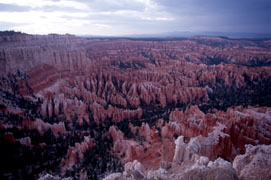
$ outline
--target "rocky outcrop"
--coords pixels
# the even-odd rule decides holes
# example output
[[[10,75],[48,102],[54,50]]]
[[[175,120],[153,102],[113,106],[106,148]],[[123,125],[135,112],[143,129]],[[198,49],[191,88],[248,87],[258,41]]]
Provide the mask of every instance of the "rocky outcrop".
[[[50,174],[46,174],[44,175],[38,178],[40,179],[37,180],[72,180],[72,178],[70,177],[66,178],[62,178],[58,176],[54,176]]]
[[[167,167],[163,162],[159,170],[150,170],[145,168],[141,163],[136,160],[129,162],[125,164],[125,169],[123,173],[118,173],[112,174],[104,178],[104,180],[128,179],[132,180],[145,179],[169,179],[176,180],[185,179],[183,180],[190,179],[217,180],[220,179],[239,180],[235,170],[232,167],[231,163],[219,158],[214,161],[209,161],[208,157],[200,156],[200,154],[190,147],[196,144],[192,142],[188,145],[183,142],[183,136],[181,136],[175,141],[176,145],[173,163],[168,163]]]
[[[237,180],[239,179],[234,169],[232,168],[230,163],[225,161],[221,159],[218,159],[213,162],[211,160],[206,167],[201,166],[197,168],[193,168],[190,170],[186,171],[180,179],[189,180],[197,179],[210,180],[217,180],[221,179],[230,180]]]
[[[257,179],[261,180],[270,179],[271,177],[270,167],[271,165],[271,145],[257,145],[259,146],[246,145],[246,152],[245,154],[236,156],[236,157],[233,162],[233,166],[237,173],[239,177],[248,180]]]
[[[22,127],[23,129],[32,130],[36,130],[42,135],[47,131],[50,129],[55,137],[57,137],[60,135],[58,134],[62,134],[66,133],[66,131],[65,127],[64,122],[61,122],[52,124],[46,123],[39,119],[38,119],[34,121],[27,119],[26,119],[22,121]]]
[[[147,167],[153,169],[158,168],[161,161],[172,161],[173,155],[174,143],[169,139],[160,139],[158,131],[154,128],[150,129],[148,124],[144,124],[138,129],[130,125],[131,128],[135,128],[135,131],[138,131],[138,137],[134,139],[126,139],[121,131],[115,128],[117,127],[111,126],[108,132],[111,137],[112,137],[113,141],[113,146],[112,150],[124,163],[135,160],[139,160],[141,162]]]
[[[15,71],[18,69],[22,69],[29,70],[32,68],[45,64],[53,65],[58,68],[64,69],[69,68],[84,68],[83,65],[87,63],[86,58],[87,60],[86,53],[82,51],[78,51],[74,50],[74,45],[78,44],[80,47],[80,43],[85,40],[78,38],[74,36],[66,35],[61,36],[59,35],[39,36],[35,36],[20,34],[22,35],[4,36],[0,36],[1,45],[0,56],[4,63],[3,70],[5,70],[0,73],[5,73]]]
[[[199,106],[190,106],[192,107],[188,108],[184,111],[172,111],[169,117],[170,122],[176,122],[180,124],[181,130],[180,134],[184,135],[186,137],[194,137],[200,135],[207,136],[209,132],[211,132],[213,127],[216,125],[217,120],[210,114],[206,114],[201,111],[198,107]]]
[[[242,107],[230,108],[225,112],[221,111],[216,111],[213,113],[208,113],[206,114],[199,110],[198,106],[193,106],[183,111],[172,111],[169,117],[171,123],[172,122],[178,126],[178,130],[171,129],[171,134],[185,135],[183,137],[194,137],[202,135],[207,136],[211,133],[219,122],[219,127],[224,127],[223,132],[227,134],[227,137],[220,139],[220,146],[223,146],[219,155],[229,160],[233,160],[236,153],[244,152],[245,144],[270,144],[270,135],[270,108],[257,108],[253,107],[245,108]],[[236,152],[238,148],[240,152]]]
[[[185,161],[189,161],[196,162],[199,158],[200,160],[200,156],[204,156],[212,160],[216,159],[221,154],[226,150],[231,150],[231,144],[220,143],[225,142],[224,138],[229,138],[229,135],[222,132],[222,130],[226,127],[221,124],[217,124],[219,125],[214,129],[214,131],[208,134],[210,135],[207,137],[198,136],[190,139],[188,143],[184,143],[184,136],[179,136],[175,142],[176,146],[173,161],[176,163],[181,164],[187,162]],[[230,148],[226,147],[230,145]],[[227,153],[231,154],[231,151]]]
[[[142,116],[142,110],[143,109],[139,108],[135,110],[124,110],[117,108],[113,107],[109,105],[108,109],[105,109],[100,105],[96,103],[95,103],[91,105],[90,108],[93,113],[93,117],[95,122],[98,124],[101,122],[103,123],[106,119],[112,119],[112,121],[117,122],[122,121],[125,119],[129,119],[136,118],[140,119]]]
[[[5,153],[16,161],[18,166],[6,166],[6,155],[1,156],[0,168],[5,166],[4,179],[12,179],[11,174],[18,174],[14,178],[37,179],[40,172],[45,178],[63,178],[67,176],[84,179],[100,179],[108,173],[122,171],[121,162],[126,172],[111,175],[108,179],[145,179],[191,179],[201,177],[205,179],[215,177],[236,179],[236,174],[226,161],[232,162],[237,155],[244,154],[246,144],[259,145],[271,143],[271,114],[270,105],[271,70],[270,41],[233,40],[216,37],[196,37],[173,41],[136,41],[124,39],[108,40],[79,38],[71,35],[61,35],[35,36],[13,32],[0,33],[0,130],[0,144],[4,146]],[[238,174],[245,178],[245,167],[238,166]],[[59,163],[63,168],[59,173]]]
[[[195,166],[187,169],[184,171],[180,171],[180,167],[176,166],[173,164],[171,168],[167,170],[162,168],[154,171],[145,169],[143,165],[136,160],[132,162],[125,164],[125,171],[122,173],[115,173],[108,176],[102,180],[117,180],[117,179],[121,180],[128,179],[126,180],[153,179],[158,179],[165,180],[169,179],[174,180],[200,179],[207,180],[217,180],[221,179],[230,180],[238,180],[238,177],[234,169],[232,168],[230,163],[225,161],[221,159],[217,159],[217,160],[213,162],[211,161],[206,165]]]
[[[113,146],[112,151],[125,162],[128,162],[139,158],[143,151],[144,151],[142,146],[137,142],[132,140],[128,140],[124,139],[124,137],[123,133],[119,130],[115,129],[117,128],[113,126],[111,126],[108,132],[108,135],[112,137],[113,141]]]
[[[90,137],[85,136],[84,139],[84,141],[80,143],[75,143],[75,146],[73,147],[69,147],[66,157],[62,161],[62,165],[65,167],[70,167],[76,163],[76,161],[81,160],[83,160],[84,156],[84,154],[86,151],[90,151],[91,149],[95,144],[93,142],[92,138]]]
[[[22,138],[16,140],[22,145],[27,146],[31,146],[31,138],[29,137],[26,137]]]
[[[233,162],[234,157],[241,152],[247,142],[262,143],[269,143],[255,138],[249,138],[253,133],[248,129],[253,127],[255,133],[263,134],[267,137],[269,136],[267,131],[270,118],[268,109],[257,113],[260,109],[252,107],[246,109],[242,107],[238,107],[234,109],[230,109],[226,112],[218,111],[206,114],[199,110],[198,106],[193,106],[183,111],[173,111],[170,116],[170,120],[168,124],[162,120],[158,121],[155,127],[150,128],[149,124],[144,123],[139,127],[134,126],[130,123],[129,127],[132,133],[139,138],[143,138],[143,142],[136,139],[132,140],[126,139],[123,133],[112,126],[109,131],[110,135],[113,139],[114,145],[112,150],[125,162],[131,161],[137,159],[147,167],[154,167],[158,168],[161,161],[174,161],[177,163],[181,164],[186,161],[194,161],[201,156],[205,156],[212,160],[220,157]],[[233,129],[240,126],[243,127],[243,132],[249,131],[251,134],[247,133],[235,135]],[[182,135],[174,142],[178,145],[175,150],[180,151],[179,155],[176,151],[174,158],[173,156],[174,152],[172,147],[174,147],[173,143],[176,135]],[[242,142],[236,141],[236,137],[242,138]],[[250,123],[256,124],[252,126],[246,126]],[[262,128],[263,123],[266,125]],[[245,118],[249,115],[249,119]]]

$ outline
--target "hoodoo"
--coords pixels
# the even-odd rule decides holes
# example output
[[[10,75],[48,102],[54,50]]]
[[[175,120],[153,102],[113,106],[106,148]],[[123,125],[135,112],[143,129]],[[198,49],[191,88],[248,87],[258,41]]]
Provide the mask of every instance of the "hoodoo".
[[[217,179],[270,179],[271,119],[271,40],[241,40],[217,37],[199,37],[153,41],[149,39],[106,39],[82,38],[71,35],[32,35],[21,33],[8,33],[0,32],[0,179],[96,179],[114,180],[121,179],[202,179],[206,180]]]

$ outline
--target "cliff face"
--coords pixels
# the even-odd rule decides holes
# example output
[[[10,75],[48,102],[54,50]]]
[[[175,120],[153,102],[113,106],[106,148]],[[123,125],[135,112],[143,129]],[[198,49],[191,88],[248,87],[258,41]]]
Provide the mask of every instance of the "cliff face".
[[[30,70],[35,67],[46,64],[54,66],[58,68],[65,69],[74,68],[81,69],[86,62],[86,55],[83,50],[77,49],[83,41],[83,40],[74,36],[68,35],[58,36],[60,35],[36,36],[27,35],[21,34],[10,36],[1,35],[0,39],[1,43],[0,58],[3,64],[1,73],[6,73],[18,70],[16,69]]]
[[[260,145],[256,146],[248,145],[246,147],[246,153],[242,155],[238,155],[235,159],[233,163],[233,166],[236,170],[238,175],[243,178],[246,179],[270,179],[271,177],[270,168],[269,168],[271,164],[270,159],[271,153],[271,149],[270,145]]]
[[[271,123],[270,108],[258,108],[252,107],[244,108],[241,106],[233,108],[228,108],[226,112],[220,111],[216,111],[213,113],[209,113],[205,114],[199,110],[197,106],[195,106],[183,111],[173,111],[170,115],[170,122],[176,122],[181,129],[177,131],[181,136],[181,134],[187,137],[195,137],[200,135],[207,136],[218,126],[216,124],[223,125],[224,129],[223,130],[228,136],[227,140],[219,145],[223,146],[229,144],[229,147],[223,147],[223,152],[219,152],[221,157],[222,153],[224,158],[229,158],[236,155],[235,153],[243,153],[246,144],[250,144],[254,145],[261,144],[270,144],[270,126]],[[225,152],[227,150],[230,152]]]
[[[220,158],[213,161],[210,161],[208,157],[202,155],[203,151],[207,152],[211,150],[210,146],[217,143],[215,139],[217,136],[210,135],[209,137],[205,138],[202,137],[192,138],[189,143],[184,143],[184,136],[179,136],[175,142],[176,145],[175,150],[173,162],[161,162],[159,170],[151,170],[146,168],[146,167],[136,160],[129,162],[125,164],[125,168],[123,173],[118,173],[112,174],[104,178],[104,180],[129,179],[133,180],[134,179],[171,179],[175,180],[186,179],[202,179],[206,180],[217,179],[221,179],[238,180],[238,177],[236,171],[232,166],[231,163]],[[224,137],[226,135],[219,131],[215,130],[214,134]]]
[[[0,168],[5,167],[4,178],[11,174],[15,177],[30,177],[37,178],[45,173],[51,172],[59,178],[76,176],[88,179],[100,179],[109,173],[125,171],[135,166],[140,166],[142,176],[150,178],[160,173],[159,167],[166,169],[173,163],[177,164],[175,168],[182,166],[187,167],[188,174],[177,176],[181,178],[192,175],[194,171],[201,171],[202,175],[207,178],[209,173],[227,172],[232,177],[236,177],[231,168],[213,169],[205,163],[206,158],[215,164],[220,163],[219,157],[232,163],[236,156],[245,153],[247,144],[257,145],[270,144],[271,134],[271,96],[271,66],[270,41],[235,40],[209,37],[199,37],[175,41],[115,40],[104,40],[79,38],[71,35],[59,35],[37,36],[16,33],[11,35],[0,33],[0,88],[0,144],[4,147],[0,154],[3,161]],[[203,171],[189,166],[198,162],[204,164]],[[19,164],[15,171],[11,164],[7,165],[10,160],[6,157],[10,157]],[[241,172],[245,167],[238,167],[237,175],[245,177]],[[140,175],[136,172],[125,177]],[[29,152],[35,152],[31,157]],[[30,161],[23,161],[26,157]],[[149,169],[150,176],[146,174]]]

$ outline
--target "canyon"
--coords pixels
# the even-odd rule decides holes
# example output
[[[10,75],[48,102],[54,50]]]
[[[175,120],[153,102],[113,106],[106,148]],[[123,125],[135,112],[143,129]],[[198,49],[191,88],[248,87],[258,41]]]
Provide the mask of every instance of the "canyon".
[[[245,39],[231,39],[223,37],[198,36],[180,39],[94,38],[83,38],[68,34],[32,35],[16,32],[0,32],[0,160],[0,179],[104,179],[108,180],[119,179],[251,179],[270,179],[271,149],[271,40]]]

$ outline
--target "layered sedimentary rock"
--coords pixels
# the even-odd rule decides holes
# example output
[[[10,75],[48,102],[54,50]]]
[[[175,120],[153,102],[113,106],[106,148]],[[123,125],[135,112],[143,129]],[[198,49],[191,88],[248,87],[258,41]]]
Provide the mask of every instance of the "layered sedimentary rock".
[[[174,180],[185,179],[200,179],[209,180],[218,179],[239,180],[235,170],[232,166],[231,163],[219,158],[214,161],[209,161],[208,157],[199,155],[202,153],[197,148],[209,149],[207,148],[213,143],[203,144],[197,144],[197,139],[192,139],[188,144],[184,143],[184,136],[179,136],[175,142],[176,144],[174,157],[173,162],[169,163],[165,166],[163,162],[160,166],[160,169],[156,170],[149,170],[144,167],[141,163],[136,160],[129,162],[125,164],[125,168],[123,173],[118,173],[112,174],[104,178],[104,180],[129,179],[133,180],[134,179],[170,179]],[[208,141],[213,141],[209,138],[204,138]]]
[[[173,157],[174,144],[171,140],[167,139],[160,139],[158,131],[155,129],[151,129],[153,130],[148,129],[144,132],[147,133],[143,135],[141,130],[144,128],[144,123],[139,131],[139,135],[138,139],[130,140],[124,138],[124,134],[120,131],[115,129],[115,127],[110,127],[109,131],[109,135],[112,137],[113,143],[112,151],[120,158],[121,158],[124,163],[135,160],[139,160],[144,163],[147,168],[154,169],[158,167],[161,161],[171,161]],[[148,124],[145,126],[148,127]]]
[[[245,154],[236,156],[236,157],[233,162],[233,167],[236,169],[237,173],[241,178],[246,179],[260,179],[258,180],[270,179],[271,177],[270,167],[271,163],[271,146],[269,145],[257,145],[259,146],[246,145],[246,152]]]
[[[230,146],[222,148],[224,156],[230,158],[229,156],[239,152],[232,152],[232,150],[242,152],[244,152],[245,144],[270,144],[270,124],[271,117],[270,114],[270,108],[257,108],[253,107],[245,108],[241,107],[229,108],[226,112],[220,111],[215,111],[215,113],[209,113],[205,114],[198,109],[198,107],[192,107],[183,111],[173,111],[170,115],[170,121],[177,123],[181,127],[178,131],[182,134],[187,137],[193,137],[201,135],[207,136],[213,129],[217,123],[225,127],[223,131],[227,134],[229,138],[223,143],[221,145],[229,144]],[[225,151],[228,150],[229,152]]]
[[[80,143],[75,143],[75,146],[73,147],[69,147],[67,154],[65,159],[63,159],[62,163],[64,166],[65,167],[70,167],[75,164],[77,160],[83,160],[84,156],[84,153],[89,150],[91,150],[92,146],[94,145],[92,139],[89,137],[85,136],[84,139],[84,141]]]
[[[55,124],[44,123],[42,120],[38,119],[36,121],[32,121],[27,119],[22,121],[22,128],[29,130],[36,130],[42,135],[47,131],[50,129],[54,135],[55,136],[57,137],[60,134],[66,133],[66,131],[65,126],[63,122],[59,122],[58,124],[54,123]]]
[[[179,40],[162,41],[115,39],[117,40],[86,39],[68,35],[35,36],[14,32],[1,32],[0,37],[0,136],[1,154],[0,178],[26,178],[31,179],[62,178],[101,179],[110,173],[125,172],[111,175],[110,178],[164,178],[181,179],[203,177],[207,179],[221,175],[225,178],[236,179],[236,175],[229,163],[237,162],[236,169],[238,176],[246,178],[250,174],[242,164],[244,160],[233,160],[246,152],[247,143],[257,147],[271,144],[271,57],[270,40],[255,41],[247,40],[235,40],[216,37],[196,37]],[[8,162],[17,161],[16,168]]]
[[[139,160],[147,167],[158,167],[161,161],[176,161],[180,163],[191,158],[198,158],[191,155],[194,154],[208,157],[210,160],[214,160],[219,157],[232,161],[237,154],[242,153],[245,147],[244,144],[252,143],[254,144],[270,144],[270,139],[267,143],[264,139],[260,140],[255,137],[270,137],[269,124],[271,119],[269,114],[270,110],[269,108],[260,113],[258,108],[245,109],[241,107],[237,107],[235,110],[229,109],[225,112],[217,111],[214,113],[203,113],[196,107],[191,107],[180,113],[183,115],[173,121],[156,126],[158,128],[150,128],[148,124],[142,124],[141,127],[135,127],[130,124],[130,128],[132,133],[144,139],[143,143],[138,142],[125,139],[122,132],[111,127],[109,131],[113,139],[114,144],[113,148],[113,152],[118,152],[124,161]],[[174,142],[183,147],[179,156],[175,151],[175,156],[173,157],[173,142],[176,135],[185,135],[180,137]],[[242,125],[244,133],[237,135],[235,128]],[[249,126],[247,122],[254,122],[255,126]],[[237,137],[241,139],[241,141],[236,141]],[[212,123],[205,122],[207,120],[211,121]],[[183,117],[185,113],[188,117]],[[254,116],[249,116],[249,114],[254,114]],[[265,123],[265,128],[261,127]],[[199,112],[195,113],[196,108]],[[184,122],[192,124],[187,125]],[[172,114],[176,114],[175,110]],[[246,119],[248,115],[250,119]],[[247,127],[243,127],[245,123]],[[156,160],[155,156],[159,156]],[[233,110],[236,113],[232,114]],[[160,121],[159,124],[164,123]],[[188,144],[184,141],[189,142]],[[174,150],[179,150],[178,148]]]
[[[16,34],[18,35],[9,36],[1,35],[1,51],[0,55],[1,59],[4,64],[3,68],[1,72],[4,73],[14,71],[17,69],[22,69],[29,70],[37,66],[45,64],[49,64],[59,68],[83,68],[83,66],[87,61],[86,53],[82,51],[78,51],[74,49],[75,46],[79,46],[83,40],[74,36],[70,35],[65,35],[61,36],[57,35],[39,36],[34,36],[23,34]],[[14,48],[10,48],[11,45]]]

